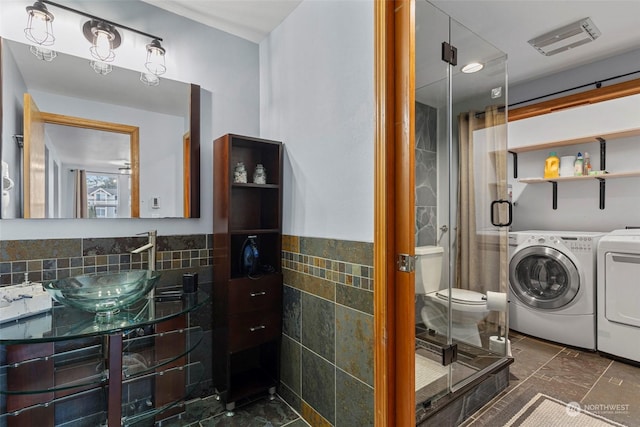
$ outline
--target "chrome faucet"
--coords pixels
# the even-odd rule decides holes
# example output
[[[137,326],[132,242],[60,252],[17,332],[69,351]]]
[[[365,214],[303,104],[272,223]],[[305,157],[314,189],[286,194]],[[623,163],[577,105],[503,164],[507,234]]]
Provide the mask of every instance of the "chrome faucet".
[[[138,248],[131,251],[131,253],[136,254],[144,251],[148,251],[148,271],[155,271],[156,255],[156,250],[157,230],[152,230],[145,233],[139,233],[139,235],[147,234],[149,238],[148,243]]]
[[[145,233],[140,233],[137,235],[141,235],[145,234],[148,235],[148,243],[130,252],[134,254],[140,253],[144,251],[148,251],[148,280],[153,275],[153,271],[155,271],[156,255],[157,230],[152,230]],[[155,287],[150,290],[148,295],[149,307],[149,319],[155,319]]]

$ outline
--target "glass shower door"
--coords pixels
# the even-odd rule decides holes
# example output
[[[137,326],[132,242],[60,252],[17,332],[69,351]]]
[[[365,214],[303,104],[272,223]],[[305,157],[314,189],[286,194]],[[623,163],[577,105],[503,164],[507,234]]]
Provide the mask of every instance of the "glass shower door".
[[[506,182],[506,55],[476,35],[425,0],[417,0],[416,5],[416,40],[415,85],[416,243],[416,404],[422,408],[478,378],[503,359],[507,351],[506,305],[502,311],[489,309],[499,308],[500,296],[491,295],[491,307],[486,306],[488,292],[504,293],[505,306],[507,283],[509,205]],[[477,62],[475,73],[461,70],[471,62]],[[424,256],[441,262],[429,263],[421,264]]]
[[[416,346],[415,382],[417,406],[426,405],[451,391],[451,365],[442,364],[442,350],[451,344],[449,300],[438,296],[438,291],[447,291],[450,281],[448,264],[450,259],[449,234],[448,229],[450,225],[448,199],[451,191],[449,180],[450,102],[450,64],[441,60],[443,43],[449,40],[449,17],[427,1],[418,0],[416,4],[415,113],[415,160],[416,174],[415,203],[416,226],[415,231],[416,259],[416,298],[415,302]],[[422,257],[427,257],[435,262],[423,269]]]
[[[456,21],[450,19],[451,45],[457,47],[457,65],[451,67],[451,105],[452,123],[451,156],[455,159],[451,172],[451,182],[457,194],[450,199],[452,228],[456,232],[451,236],[450,251],[455,255],[450,262],[452,291],[452,341],[457,345],[458,357],[452,368],[452,390],[456,390],[485,373],[488,368],[502,360],[508,350],[506,321],[507,307],[508,225],[510,221],[510,205],[507,186],[507,163],[506,112],[507,98],[506,55]]]

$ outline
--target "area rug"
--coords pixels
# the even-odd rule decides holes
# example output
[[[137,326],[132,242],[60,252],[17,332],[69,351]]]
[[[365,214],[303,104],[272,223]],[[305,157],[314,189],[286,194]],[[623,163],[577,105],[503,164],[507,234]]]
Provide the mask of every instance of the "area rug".
[[[534,397],[504,426],[523,427],[609,427],[613,426],[620,427],[624,427],[624,425],[607,419],[599,415],[583,410],[577,402],[566,403],[541,393],[539,393]]]

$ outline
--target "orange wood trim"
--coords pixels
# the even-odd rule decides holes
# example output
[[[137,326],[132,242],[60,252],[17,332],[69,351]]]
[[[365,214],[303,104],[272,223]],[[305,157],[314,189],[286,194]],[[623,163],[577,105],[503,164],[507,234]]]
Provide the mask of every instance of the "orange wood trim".
[[[140,170],[139,143],[139,127],[123,124],[95,120],[45,112],[41,112],[40,116],[43,122],[53,124],[82,128],[99,130],[109,132],[125,134],[129,135],[130,140],[131,160],[131,217],[136,218],[140,217],[140,194],[139,190]]]
[[[613,99],[640,93],[640,79],[636,79],[628,81],[563,97],[519,108],[511,109],[508,112],[508,121],[514,121],[524,119],[564,109],[606,101]]]
[[[415,0],[404,0],[396,2],[395,15],[395,59],[396,69],[395,80],[396,84],[395,107],[395,201],[395,253],[391,254],[390,264],[395,276],[395,386],[396,426],[404,426],[415,425],[415,304],[415,273],[397,272],[394,260],[396,254],[401,253],[414,255],[415,249],[415,79]]]
[[[52,113],[46,112],[40,112],[44,122],[53,124],[57,124],[66,126],[99,130],[116,133],[130,134],[139,128],[135,126],[89,119]]]
[[[130,148],[131,152],[130,156],[131,160],[131,218],[140,218],[140,194],[139,190],[140,172],[139,143],[139,128],[135,127],[130,134]]]
[[[394,164],[394,100],[395,96],[394,69],[394,2],[376,0],[374,6],[375,59],[374,66],[375,98],[376,108],[374,216],[374,281],[376,288],[374,295],[374,413],[375,427],[395,427],[395,348],[394,341],[395,309],[394,299],[395,291],[392,259],[394,251],[394,189],[393,184]]]

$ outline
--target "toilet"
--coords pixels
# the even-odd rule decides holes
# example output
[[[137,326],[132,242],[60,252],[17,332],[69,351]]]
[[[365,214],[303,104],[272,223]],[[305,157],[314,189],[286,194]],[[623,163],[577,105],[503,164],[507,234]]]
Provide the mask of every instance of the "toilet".
[[[441,290],[441,280],[443,248],[438,246],[424,246],[415,248],[416,264],[415,287],[416,296],[420,295],[424,304],[420,315],[425,326],[439,334],[447,336],[448,320],[447,316],[450,290],[451,292],[452,316],[452,337],[458,340],[481,347],[482,345],[478,328],[478,323],[486,317],[490,312],[487,308],[484,294],[469,290],[454,288],[450,289],[446,287]]]

